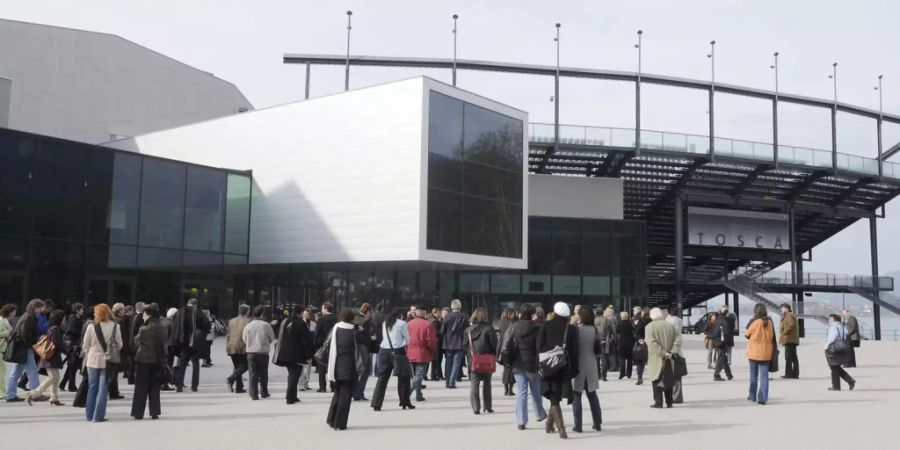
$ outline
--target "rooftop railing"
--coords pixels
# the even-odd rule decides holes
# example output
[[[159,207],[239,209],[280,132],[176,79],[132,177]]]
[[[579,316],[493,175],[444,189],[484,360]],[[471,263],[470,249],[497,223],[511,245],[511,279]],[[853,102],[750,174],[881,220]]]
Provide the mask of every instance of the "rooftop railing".
[[[635,130],[626,128],[571,125],[559,125],[560,144],[608,147],[635,148]],[[646,130],[640,130],[641,149],[686,154],[709,154],[709,136]],[[735,139],[716,137],[714,141],[714,155],[763,162],[775,162],[774,144]],[[832,154],[830,150],[778,145],[778,163],[824,169],[832,168]],[[878,159],[837,152],[837,170],[869,176],[878,176]],[[551,144],[554,140],[554,125],[545,123],[529,123],[530,142]],[[883,161],[883,176],[887,178],[900,179],[900,164],[893,162]]]

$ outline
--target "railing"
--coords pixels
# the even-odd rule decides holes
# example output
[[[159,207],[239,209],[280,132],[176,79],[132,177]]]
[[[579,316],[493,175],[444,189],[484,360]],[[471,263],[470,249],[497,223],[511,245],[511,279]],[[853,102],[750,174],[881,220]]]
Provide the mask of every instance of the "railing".
[[[560,144],[628,148],[635,148],[635,130],[626,128],[571,125],[561,125],[559,127]],[[690,154],[709,154],[709,136],[649,130],[640,130],[641,149]],[[775,150],[773,144],[735,139],[716,137],[714,141],[715,155],[733,158],[757,161],[775,161]],[[826,169],[832,168],[832,152],[828,150],[778,145],[778,163]],[[878,160],[850,154],[838,152],[836,158],[837,170],[871,176],[878,176]],[[529,123],[529,132],[531,143],[554,143],[554,125],[545,123]],[[884,177],[900,180],[900,163],[884,161],[882,167]]]
[[[792,272],[772,271],[752,278],[755,283],[766,285],[793,285],[827,287],[839,287],[872,289],[874,286],[873,282],[874,278],[870,276],[854,276],[843,274],[822,273],[814,272],[805,272],[799,273],[796,281],[792,280]],[[894,281],[893,277],[880,276],[878,279],[879,290],[893,291],[894,286]]]

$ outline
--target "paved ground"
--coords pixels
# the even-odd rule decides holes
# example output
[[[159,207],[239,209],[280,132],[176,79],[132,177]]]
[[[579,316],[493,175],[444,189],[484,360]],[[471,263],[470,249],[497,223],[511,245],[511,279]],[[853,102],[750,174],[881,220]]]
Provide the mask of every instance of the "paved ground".
[[[349,431],[333,432],[324,422],[330,394],[301,393],[301,404],[288,406],[283,401],[286,371],[272,365],[271,399],[252,402],[246,395],[228,394],[224,382],[228,365],[220,338],[213,349],[215,368],[202,370],[200,393],[163,393],[162,420],[136,422],[129,417],[131,392],[128,386],[123,391],[129,399],[110,402],[107,424],[85,423],[82,408],[0,403],[0,432],[6,448],[52,449],[65,448],[116,449],[169,448],[302,448],[306,449],[353,448],[373,449],[426,446],[430,449],[455,449],[476,447],[537,448],[560,444],[558,437],[545,435],[539,423],[531,422],[526,432],[515,429],[513,398],[498,396],[503,390],[495,383],[495,414],[475,416],[468,407],[468,389],[446,390],[438,383],[431,383],[425,394],[428,400],[413,411],[401,411],[397,406],[394,378],[383,411],[377,414],[363,403],[352,404]],[[747,401],[747,363],[743,356],[743,341],[735,349],[735,381],[715,384],[705,366],[702,342],[691,336],[686,345],[691,374],[685,380],[686,403],[670,410],[650,410],[651,388],[613,379],[599,387],[605,422],[603,432],[570,433],[569,448],[649,448],[663,444],[669,449],[775,449],[779,448],[854,449],[896,448],[897,407],[900,403],[900,343],[865,343],[858,356],[861,367],[850,372],[859,381],[855,391],[826,392],[830,380],[819,342],[807,342],[800,346],[801,379],[786,381],[776,377],[771,386],[770,404],[764,407]],[[61,400],[70,404],[73,394],[64,393]],[[571,426],[571,410],[565,409],[567,424]]]

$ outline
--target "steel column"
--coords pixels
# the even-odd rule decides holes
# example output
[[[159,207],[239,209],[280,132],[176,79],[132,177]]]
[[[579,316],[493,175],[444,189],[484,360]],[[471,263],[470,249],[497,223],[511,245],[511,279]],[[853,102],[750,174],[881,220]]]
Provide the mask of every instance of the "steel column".
[[[795,312],[798,316],[803,313],[804,294],[801,290],[796,293],[797,298],[797,302],[794,308]],[[797,260],[797,277],[798,281],[802,283],[803,277],[803,259],[801,258]],[[799,335],[801,338],[805,338],[805,320],[799,317],[798,318],[798,323]]]
[[[349,91],[349,83],[350,61],[350,45],[351,23],[352,11],[347,10],[347,44],[345,66],[345,91]]]
[[[736,322],[740,327],[740,313],[739,294],[738,292],[734,292],[733,312],[734,312],[736,318]]]
[[[778,98],[776,93],[776,95],[772,102],[773,128],[773,150],[774,154],[773,158],[774,168],[778,170],[779,152],[778,125]]]
[[[883,148],[882,127],[883,121],[881,117],[877,121],[877,136],[878,166],[878,174],[880,181],[883,176],[883,161],[882,156]]]
[[[306,65],[305,87],[305,99],[309,99],[310,95],[310,80],[311,68],[311,64],[307,62]]]
[[[675,273],[676,281],[676,300],[680,311],[683,307],[683,256],[684,252],[683,231],[683,202],[680,193],[676,193],[675,202],[675,262],[676,268]]]
[[[714,128],[714,96],[715,86],[713,85],[709,91],[709,107],[708,105],[709,113],[709,156],[711,160],[714,160],[714,149],[715,145]]]
[[[642,64],[642,31],[638,29],[638,44],[636,44],[638,52],[638,69],[635,87],[636,103],[635,140],[635,155],[640,154],[641,144],[641,86]]]
[[[833,172],[837,172],[837,130],[836,119],[837,109],[836,104],[831,109],[831,120],[832,154],[832,168]]]
[[[878,251],[877,250],[877,226],[876,217],[872,216],[869,220],[870,229],[871,268],[872,272],[874,293],[875,298],[878,299],[880,295],[879,286]],[[880,305],[876,302],[873,307],[873,315],[875,340],[881,340],[881,326]]]
[[[557,153],[559,149],[559,93],[560,71],[560,29],[561,25],[557,22],[556,26],[556,36],[555,40],[556,44],[556,71],[554,79],[554,99],[553,97],[554,105],[554,153]]]

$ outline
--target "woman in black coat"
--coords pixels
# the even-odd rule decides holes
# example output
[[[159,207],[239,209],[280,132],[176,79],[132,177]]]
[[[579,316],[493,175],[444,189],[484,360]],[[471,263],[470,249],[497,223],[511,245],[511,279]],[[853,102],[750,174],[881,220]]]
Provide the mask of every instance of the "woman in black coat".
[[[313,355],[313,347],[310,333],[307,325],[303,318],[303,308],[294,308],[294,317],[283,320],[278,333],[279,338],[275,350],[273,364],[287,368],[288,373],[286,399],[287,404],[294,404],[300,401],[297,394],[298,387],[304,364],[308,363]]]
[[[161,324],[159,318],[160,314],[158,305],[156,303],[145,306],[143,313],[143,323],[134,339],[134,344],[136,349],[134,358],[135,364],[135,384],[131,415],[136,420],[142,420],[149,395],[149,410],[152,419],[157,419],[161,412],[160,395],[161,381],[160,377],[161,371],[167,360],[167,328]]]
[[[618,355],[621,361],[620,366],[620,380],[626,377],[631,379],[632,375],[633,362],[632,353],[635,341],[634,336],[634,331],[632,323],[629,319],[628,313],[623,311],[620,315],[616,331],[619,340]]]
[[[484,308],[477,308],[473,313],[470,319],[471,326],[465,332],[464,337],[466,345],[464,350],[468,353],[469,361],[468,367],[473,368],[472,360],[473,354],[487,354],[496,355],[498,346],[496,333],[493,327],[488,321],[486,312]],[[493,414],[491,384],[492,373],[478,373],[472,372],[470,377],[471,381],[470,401],[474,414],[480,414],[481,408],[481,400],[479,396],[479,386],[483,383],[484,412]]]
[[[568,305],[559,301],[554,307],[555,318],[545,321],[537,338],[537,344],[538,354],[552,350],[556,347],[565,345],[566,354],[568,363],[566,367],[551,376],[541,376],[541,391],[544,398],[548,399],[551,403],[548,413],[549,417],[546,424],[546,431],[551,434],[554,430],[554,426],[558,429],[560,438],[566,440],[567,436],[560,405],[565,398],[570,405],[573,399],[572,379],[578,374],[579,349],[578,351],[577,329],[569,323],[570,311]]]
[[[330,338],[329,357],[329,363],[327,369],[327,377],[334,385],[334,392],[328,413],[326,423],[335,430],[346,430],[354,387],[359,375],[357,371],[356,356],[357,348],[367,349],[369,337],[361,333],[353,324],[354,314],[350,308],[343,308],[338,315],[338,321],[333,328]]]
[[[516,311],[511,308],[507,308],[502,313],[499,328],[500,342],[504,339],[516,320]],[[502,376],[501,380],[504,386],[504,396],[514,396],[513,389],[515,384],[515,380],[513,376],[511,367],[508,364],[503,366]],[[498,358],[499,354],[499,343],[498,346]]]

